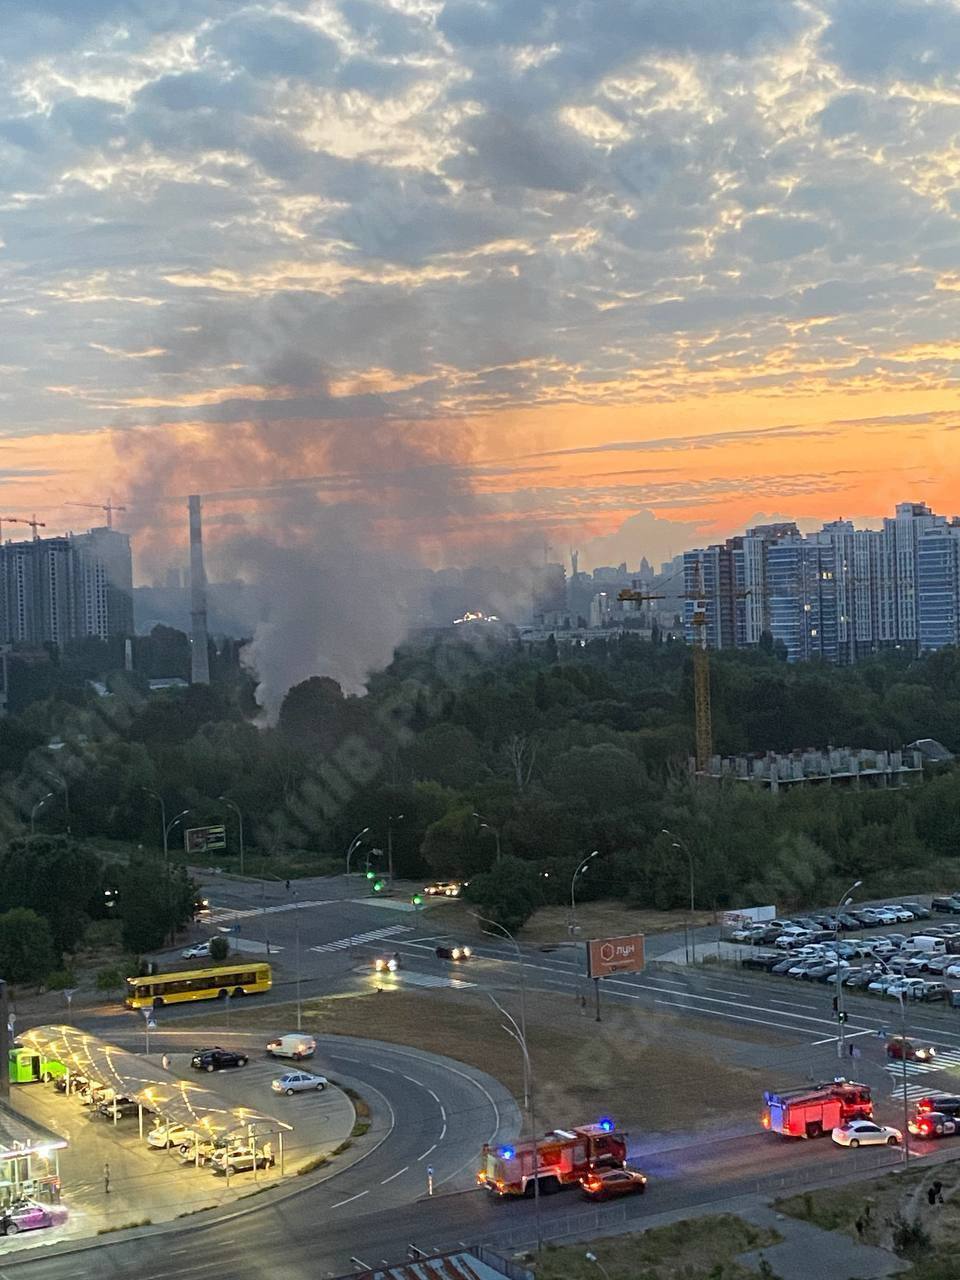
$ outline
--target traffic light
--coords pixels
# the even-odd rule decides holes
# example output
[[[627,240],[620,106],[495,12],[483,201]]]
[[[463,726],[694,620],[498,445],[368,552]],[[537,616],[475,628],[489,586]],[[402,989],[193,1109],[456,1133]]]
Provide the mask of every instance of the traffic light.
[[[375,872],[368,869],[366,872],[366,879],[369,881],[375,879]]]
[[[411,900],[413,906],[418,907],[423,904],[422,903],[423,900],[421,894],[414,894]]]
[[[374,893],[378,893],[382,891],[384,887],[384,883],[383,880],[375,880],[372,887]]]
[[[848,1013],[845,1011],[843,1011],[838,1014],[838,1021],[841,1023],[846,1023],[848,1020]]]

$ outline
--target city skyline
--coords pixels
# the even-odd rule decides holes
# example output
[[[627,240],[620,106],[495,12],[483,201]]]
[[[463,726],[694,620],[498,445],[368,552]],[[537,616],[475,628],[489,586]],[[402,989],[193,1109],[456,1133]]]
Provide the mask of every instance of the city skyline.
[[[148,577],[164,543],[186,544],[178,502],[190,492],[206,493],[211,557],[240,530],[295,540],[312,516],[304,497],[356,506],[384,539],[433,564],[578,546],[585,564],[619,562],[623,545],[652,559],[777,518],[877,520],[905,495],[946,512],[960,507],[956,443],[957,222],[952,159],[959,108],[948,88],[960,39],[960,16],[951,4],[891,2],[880,25],[863,4],[787,2],[580,4],[307,0],[232,10],[175,0],[158,11],[101,0],[67,16],[50,0],[5,15],[0,146],[4,159],[2,489],[6,510],[67,524],[70,500],[129,502],[128,530],[149,535]]]

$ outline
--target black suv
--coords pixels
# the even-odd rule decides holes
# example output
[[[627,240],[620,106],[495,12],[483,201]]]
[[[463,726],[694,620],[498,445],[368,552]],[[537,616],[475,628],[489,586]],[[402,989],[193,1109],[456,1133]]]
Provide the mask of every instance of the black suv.
[[[917,1110],[918,1114],[935,1111],[951,1117],[960,1117],[960,1097],[947,1096],[939,1097],[921,1098],[917,1103]]]
[[[931,906],[934,911],[950,913],[960,913],[960,900],[956,897],[952,895],[950,896],[936,897],[932,899]]]
[[[114,1100],[100,1102],[96,1110],[96,1114],[107,1119],[131,1117],[138,1115],[139,1105],[137,1099],[122,1095]],[[143,1111],[148,1114],[152,1114],[151,1109],[144,1105]]]
[[[191,1067],[196,1070],[203,1070],[210,1072],[221,1069],[235,1067],[245,1067],[249,1058],[243,1053],[227,1050],[220,1047],[215,1047],[196,1052],[191,1058]]]

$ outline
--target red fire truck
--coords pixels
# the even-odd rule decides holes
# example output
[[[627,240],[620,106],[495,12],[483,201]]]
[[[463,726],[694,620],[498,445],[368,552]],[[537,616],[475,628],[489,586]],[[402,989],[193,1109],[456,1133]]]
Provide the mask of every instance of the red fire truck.
[[[870,1088],[866,1085],[839,1078],[833,1081],[781,1093],[765,1092],[761,1122],[764,1128],[785,1136],[808,1138],[821,1136],[848,1120],[872,1117],[873,1109]]]
[[[584,1125],[568,1130],[553,1130],[535,1143],[531,1140],[494,1148],[485,1143],[476,1182],[498,1196],[521,1196],[533,1193],[534,1176],[539,1179],[541,1193],[552,1192],[562,1186],[578,1184],[582,1176],[599,1167],[624,1167],[627,1155],[626,1134],[616,1132],[614,1121],[605,1118],[594,1124]]]

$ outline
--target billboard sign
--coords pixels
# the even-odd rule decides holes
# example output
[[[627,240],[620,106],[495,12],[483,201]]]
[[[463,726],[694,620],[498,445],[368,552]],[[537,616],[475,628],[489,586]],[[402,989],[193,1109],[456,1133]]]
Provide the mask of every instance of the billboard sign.
[[[633,934],[609,938],[591,940],[588,945],[588,976],[595,979],[611,976],[618,973],[641,972],[644,967],[644,934]]]
[[[197,828],[187,829],[184,834],[184,843],[185,851],[189,854],[198,854],[217,851],[225,851],[227,847],[225,826],[221,824]]]

